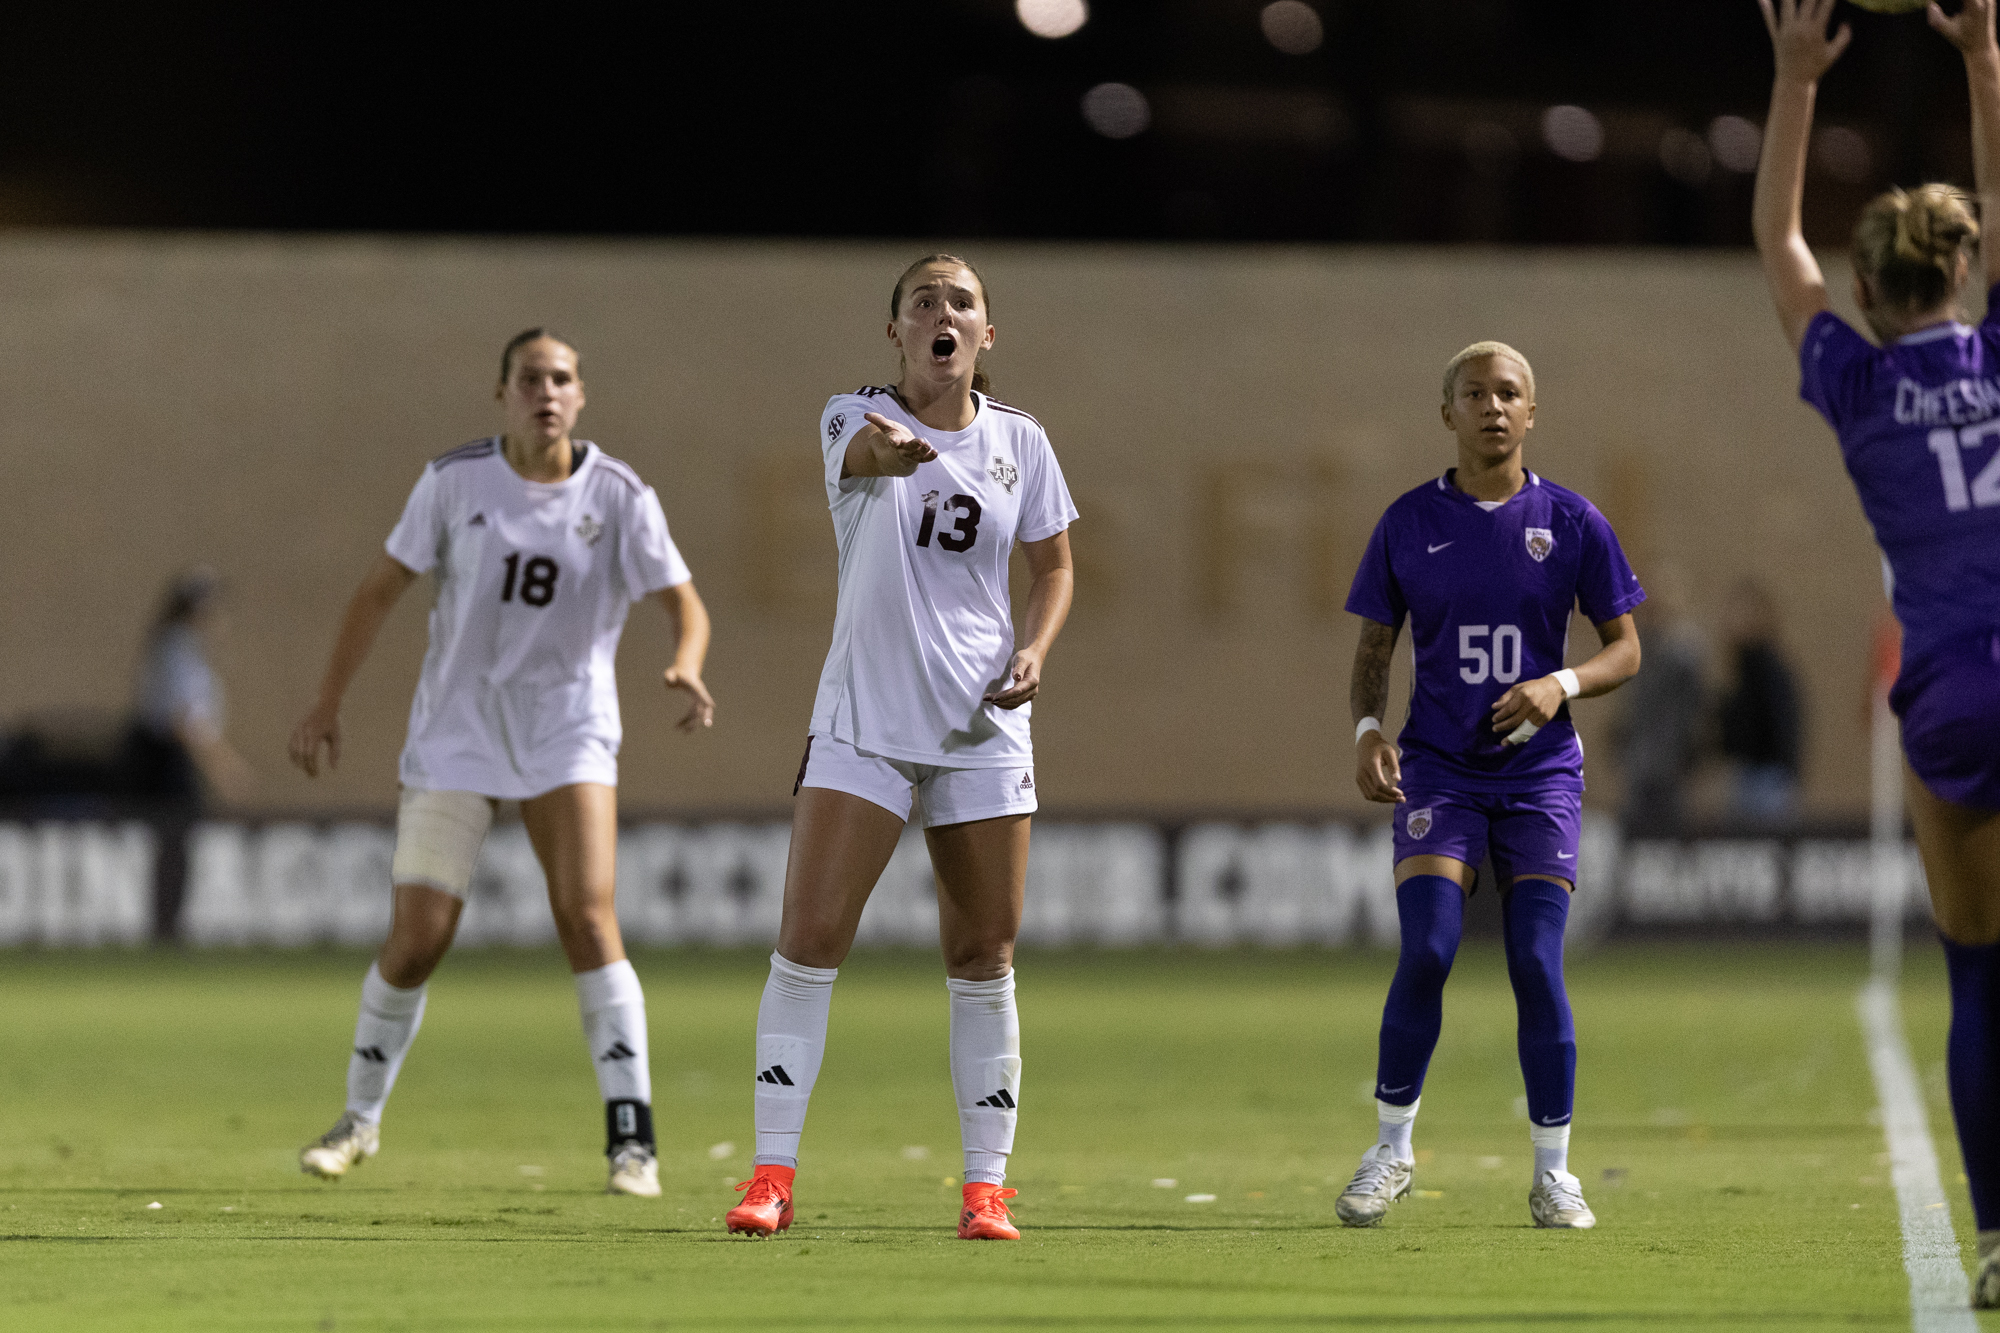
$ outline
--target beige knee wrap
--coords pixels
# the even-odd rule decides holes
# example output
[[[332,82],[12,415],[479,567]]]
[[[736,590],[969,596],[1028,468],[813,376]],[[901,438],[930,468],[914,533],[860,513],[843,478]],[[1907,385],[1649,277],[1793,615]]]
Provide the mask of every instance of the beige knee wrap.
[[[487,797],[475,793],[404,788],[400,797],[395,850],[392,863],[392,880],[395,885],[424,885],[463,899],[466,895],[483,839],[493,820],[493,805]]]

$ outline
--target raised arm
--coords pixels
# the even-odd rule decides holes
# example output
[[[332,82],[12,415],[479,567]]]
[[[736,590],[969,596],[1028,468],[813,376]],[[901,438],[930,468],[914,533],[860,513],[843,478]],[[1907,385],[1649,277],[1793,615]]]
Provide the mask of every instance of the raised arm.
[[[346,609],[315,703],[293,732],[289,747],[291,761],[311,776],[318,776],[321,749],[325,749],[328,769],[337,767],[341,743],[339,709],[347,688],[369,654],[385,619],[417,574],[385,553],[368,572]]]
[[[1074,574],[1067,530],[1041,540],[1020,545],[1032,578],[1025,617],[1026,643],[1018,646],[1009,663],[1007,679],[1001,687],[985,695],[984,700],[1004,709],[1016,708],[1037,696],[1043,664],[1068,615],[1073,598]]]
[[[685,732],[712,726],[715,704],[701,678],[711,631],[709,616],[693,582],[689,581],[660,590],[656,595],[667,612],[676,636],[676,647],[673,662],[662,674],[666,688],[685,691],[691,698],[690,710],[676,725]]]
[[[1971,125],[1976,189],[1982,221],[2000,228],[2000,53],[1995,40],[1995,0],[1965,0],[1956,16],[1946,16],[1936,2],[1928,6],[1929,24],[1961,51],[1965,64],[1971,108]],[[1986,286],[2000,282],[2000,241],[1981,245]]]
[[[935,448],[904,426],[877,412],[864,414],[869,425],[850,438],[843,461],[843,478],[879,476],[907,476],[913,474],[919,465],[939,457]]]
[[[1356,735],[1357,785],[1367,801],[1398,804],[1406,798],[1400,787],[1400,764],[1398,752],[1380,728],[1380,720],[1387,707],[1389,670],[1400,627],[1363,618],[1350,681],[1350,710],[1357,729],[1366,720],[1372,720],[1378,725]]]
[[[1845,24],[1829,38],[1826,28],[1836,0],[1757,0],[1774,46],[1775,74],[1753,200],[1753,233],[1780,322],[1794,351],[1799,347],[1811,318],[1828,307],[1824,277],[1802,234],[1801,207],[1806,158],[1818,81],[1848,46],[1852,31]]]

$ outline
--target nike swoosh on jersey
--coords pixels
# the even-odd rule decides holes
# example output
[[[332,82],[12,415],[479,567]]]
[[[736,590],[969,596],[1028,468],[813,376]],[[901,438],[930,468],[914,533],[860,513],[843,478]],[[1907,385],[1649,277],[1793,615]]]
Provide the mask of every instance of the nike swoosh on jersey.
[[[1567,853],[1556,852],[1555,854],[1558,859],[1574,859],[1574,854],[1565,854]]]
[[[1455,543],[1455,540],[1436,545],[1427,546],[1427,553],[1435,553]]]

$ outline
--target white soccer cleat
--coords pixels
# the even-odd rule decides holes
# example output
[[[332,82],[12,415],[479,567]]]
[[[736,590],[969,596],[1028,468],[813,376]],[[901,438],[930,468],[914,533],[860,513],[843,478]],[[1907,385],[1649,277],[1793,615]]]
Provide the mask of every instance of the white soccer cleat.
[[[1396,1160],[1389,1145],[1378,1144],[1363,1155],[1354,1177],[1335,1202],[1335,1210],[1343,1224],[1352,1227],[1372,1226],[1379,1223],[1391,1204],[1408,1194],[1413,1184],[1413,1163]]]
[[[1536,1226],[1543,1228],[1587,1229],[1593,1228],[1597,1220],[1583,1198],[1578,1178],[1570,1173],[1551,1169],[1543,1172],[1536,1180],[1529,1195],[1530,1211]]]
[[[658,1164],[653,1150],[636,1141],[626,1141],[611,1157],[607,1192],[648,1198],[659,1197],[662,1191],[658,1179]]]
[[[351,1112],[344,1112],[331,1129],[317,1141],[300,1152],[301,1171],[325,1179],[340,1179],[354,1165],[375,1155],[379,1149],[379,1125],[359,1121]]]

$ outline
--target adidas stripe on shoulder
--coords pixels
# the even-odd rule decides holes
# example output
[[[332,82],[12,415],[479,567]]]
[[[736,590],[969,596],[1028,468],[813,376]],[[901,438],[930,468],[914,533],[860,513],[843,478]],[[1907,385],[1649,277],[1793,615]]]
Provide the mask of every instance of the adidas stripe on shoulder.
[[[985,399],[988,405],[998,411],[1026,419],[1038,429],[1042,429],[1040,422],[1030,414],[1018,408],[1005,403],[988,395]]]
[[[645,484],[630,465],[605,453],[599,449],[599,469],[617,478],[636,492],[644,492]]]
[[[498,442],[495,438],[490,437],[471,442],[448,451],[434,458],[429,466],[439,471],[453,463],[490,456],[496,451]]]

